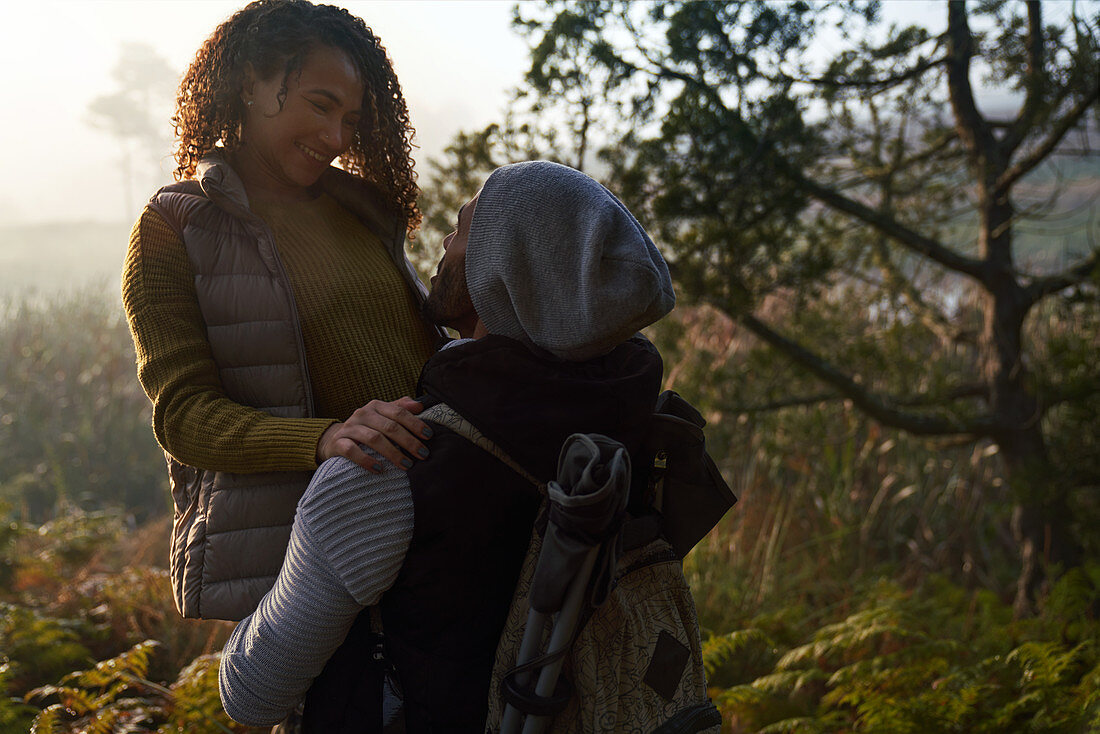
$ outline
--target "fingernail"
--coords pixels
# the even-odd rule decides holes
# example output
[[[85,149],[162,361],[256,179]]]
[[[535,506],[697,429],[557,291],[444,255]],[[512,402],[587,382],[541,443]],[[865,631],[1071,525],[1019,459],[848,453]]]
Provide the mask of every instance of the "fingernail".
[[[429,427],[425,427],[422,432],[422,435],[426,438],[431,438],[433,434],[433,430]]]
[[[412,460],[406,457],[401,459],[401,465],[407,469],[412,467],[413,463]]]
[[[418,454],[423,458],[427,458],[429,455],[429,450],[425,447],[420,447],[418,450]]]

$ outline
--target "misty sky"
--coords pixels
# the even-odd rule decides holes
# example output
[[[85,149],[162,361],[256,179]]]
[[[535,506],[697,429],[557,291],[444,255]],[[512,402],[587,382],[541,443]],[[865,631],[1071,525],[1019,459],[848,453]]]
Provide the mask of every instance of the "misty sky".
[[[124,42],[150,43],[181,75],[201,42],[223,20],[246,3],[242,0],[38,0],[4,3],[0,24],[0,92],[4,101],[0,114],[0,224],[26,224],[53,221],[132,221],[157,184],[170,182],[171,162],[166,151],[161,172],[149,171],[147,191],[135,191],[132,202],[126,202],[118,169],[119,147],[116,139],[88,125],[87,107],[94,98],[115,91],[111,73]],[[457,130],[482,126],[496,119],[505,102],[506,90],[520,81],[527,52],[523,40],[510,31],[511,2],[389,1],[341,3],[371,26],[387,47],[405,92],[421,149],[417,167],[423,171],[425,156],[437,154]],[[171,110],[163,110],[165,131]]]
[[[111,74],[124,43],[150,43],[178,74],[183,72],[201,41],[223,20],[244,4],[243,0],[4,0],[0,17],[0,92],[4,101],[0,113],[0,225],[67,221],[131,222],[156,186],[170,181],[171,147],[166,149],[158,172],[154,163],[128,197],[119,170],[120,146],[116,139],[89,125],[88,103],[116,89]],[[408,100],[420,150],[416,158],[423,176],[427,157],[437,155],[458,130],[481,127],[500,118],[510,88],[520,81],[527,59],[525,41],[509,29],[513,2],[506,0],[373,0],[342,3],[374,29],[389,50]],[[922,22],[934,30],[945,26],[946,10],[943,0],[886,0],[886,16],[905,22]],[[813,48],[824,56],[831,55],[827,38]],[[169,106],[159,112],[169,133]]]

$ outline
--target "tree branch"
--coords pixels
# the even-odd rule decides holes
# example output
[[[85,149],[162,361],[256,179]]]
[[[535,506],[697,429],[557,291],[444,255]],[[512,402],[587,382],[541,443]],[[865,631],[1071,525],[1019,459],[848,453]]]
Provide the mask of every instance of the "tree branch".
[[[956,341],[958,329],[939,309],[929,304],[920,291],[908,277],[900,271],[892,259],[884,241],[880,238],[876,238],[872,244],[874,254],[887,285],[901,294],[921,321],[928,328],[941,339],[947,341]]]
[[[1026,45],[1027,65],[1025,80],[1026,93],[1024,102],[1019,114],[1010,126],[1002,142],[1002,147],[1006,156],[1010,156],[1022,142],[1030,129],[1040,121],[1045,84],[1043,78],[1044,54],[1044,43],[1041,14],[1041,4],[1036,0],[1029,0],[1027,4],[1028,24],[1028,32]]]
[[[764,342],[779,350],[812,374],[831,386],[869,415],[884,424],[918,435],[946,435],[963,434],[979,436],[987,436],[996,432],[998,426],[988,417],[966,420],[953,416],[932,416],[916,414],[900,410],[898,405],[875,395],[831,364],[799,344],[783,336],[750,314],[745,313],[737,316],[738,321]]]
[[[804,396],[792,397],[754,405],[737,406],[733,405],[722,406],[724,411],[735,413],[751,413],[768,412],[793,407],[799,407],[841,400],[848,400],[848,396],[838,392],[826,392]],[[989,394],[987,388],[983,383],[956,388],[942,395],[920,394],[903,398],[894,398],[889,401],[898,406],[913,407],[940,405],[944,402],[973,397],[985,397]]]
[[[989,126],[977,108],[969,78],[970,61],[974,53],[974,42],[969,27],[965,2],[961,0],[948,0],[948,49],[947,72],[949,96],[956,120],[956,130],[967,148],[979,159],[989,160],[994,150],[994,140]]]
[[[1037,302],[1047,296],[1067,288],[1086,282],[1100,266],[1100,249],[1096,249],[1089,256],[1062,272],[1033,279],[1025,289],[1025,296],[1029,305]]]
[[[1001,193],[1006,192],[1021,178],[1037,166],[1050,155],[1068,132],[1076,126],[1080,119],[1100,97],[1100,87],[1094,87],[1077,102],[1054,126],[1046,140],[1002,174],[996,183],[996,192]]]
[[[726,405],[721,407],[724,411],[738,414],[747,413],[753,413],[770,412],[791,407],[800,407],[844,399],[844,396],[838,393],[819,393],[806,396],[788,398],[755,405]]]
[[[780,158],[778,162],[789,175],[817,199],[874,227],[913,251],[930,258],[950,269],[970,276],[981,281],[984,277],[984,265],[981,261],[960,255],[937,241],[910,230],[894,219],[878,212],[834,190],[816,183],[807,178],[785,159]],[[725,105],[716,89],[685,73],[678,71],[647,57],[647,61],[654,67],[647,72],[659,78],[679,81],[698,90],[719,106]],[[640,67],[632,67],[636,71],[643,72]]]
[[[813,78],[793,78],[794,81],[820,86],[842,88],[881,88],[877,91],[884,91],[904,82],[908,81],[933,68],[944,63],[948,58],[944,56],[938,58],[923,60],[904,72],[879,79],[842,79],[825,77]]]
[[[961,255],[936,240],[920,234],[906,227],[892,217],[873,209],[830,188],[812,181],[786,163],[786,172],[802,186],[815,198],[874,227],[907,248],[933,260],[947,268],[970,276],[980,281],[984,280],[985,269],[982,261]]]

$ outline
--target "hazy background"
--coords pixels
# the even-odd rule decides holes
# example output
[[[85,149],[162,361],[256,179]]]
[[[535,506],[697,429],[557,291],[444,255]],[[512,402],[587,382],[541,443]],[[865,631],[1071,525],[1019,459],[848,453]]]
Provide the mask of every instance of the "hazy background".
[[[975,94],[983,124],[950,110],[946,76],[924,54],[959,61],[945,42],[947,1],[885,1],[882,22],[864,27],[855,14],[781,2],[741,5],[626,5],[522,5],[532,37],[549,56],[529,52],[510,26],[513,1],[489,2],[351,2],[389,48],[412,110],[425,221],[410,250],[415,262],[433,265],[444,229],[495,166],[536,156],[574,164],[607,182],[636,214],[673,265],[679,307],[646,331],[664,358],[664,389],[676,389],[706,417],[706,446],[740,502],[683,562],[700,620],[710,694],[723,711],[726,732],[984,731],[994,734],[1100,731],[1100,282],[1100,180],[1096,50],[1100,45],[1100,0],[1043,2],[1045,93],[1061,101],[1049,116],[1021,114],[1028,6],[1019,0],[966,3],[977,47],[968,85],[951,82],[955,95]],[[218,699],[218,655],[231,624],[181,620],[173,608],[167,546],[173,505],[119,295],[118,280],[130,228],[148,195],[172,177],[170,112],[178,78],[205,37],[244,2],[21,2],[0,5],[0,136],[0,684],[0,733],[108,730],[251,734],[226,718]],[[1014,218],[978,217],[990,200],[959,136],[1007,126],[1018,115],[1025,142],[1012,161],[1039,165],[1007,185]],[[941,251],[923,252],[913,234],[967,257],[1004,232],[1011,235],[1013,278],[972,278]],[[652,67],[610,84],[605,44]],[[529,63],[554,85],[522,82]],[[637,89],[654,90],[641,106],[627,99]],[[514,84],[528,95],[507,108]]]
[[[0,297],[31,292],[46,294],[92,284],[114,293],[130,227],[147,198],[161,185],[170,182],[173,164],[170,118],[175,85],[201,43],[217,25],[246,3],[235,0],[47,0],[4,4],[0,33],[0,97],[5,101],[0,112],[0,286]],[[510,89],[520,81],[528,60],[524,41],[509,28],[514,3],[504,0],[377,0],[342,3],[352,12],[362,17],[383,41],[397,69],[417,132],[417,167],[424,181],[428,159],[439,155],[457,131],[475,129],[499,119]],[[132,79],[143,74],[164,83],[141,105],[160,140],[144,147],[111,134],[91,108],[118,93],[126,75]],[[884,2],[886,17],[922,21],[941,28],[946,18],[941,4],[917,0]],[[831,57],[832,45],[825,37],[816,43],[814,52]]]
[[[164,138],[160,152],[132,149],[132,183],[125,180],[122,161],[128,150],[119,138],[96,126],[90,105],[119,91],[118,64],[125,52],[170,66],[174,85],[209,32],[245,3],[218,0],[96,1],[48,1],[5,3],[0,28],[0,96],[4,101],[0,119],[0,295],[30,289],[41,293],[99,280],[114,289],[130,225],[155,187],[171,181],[171,87],[151,97],[148,107]],[[512,2],[409,2],[349,2],[342,5],[363,18],[385,44],[399,75],[417,131],[418,169],[424,170],[427,157],[437,155],[458,129],[483,126],[499,116],[508,89],[520,80],[526,57],[524,42],[509,30]],[[154,75],[162,70],[151,62],[143,70]],[[126,73],[139,74],[143,69],[130,67]]]

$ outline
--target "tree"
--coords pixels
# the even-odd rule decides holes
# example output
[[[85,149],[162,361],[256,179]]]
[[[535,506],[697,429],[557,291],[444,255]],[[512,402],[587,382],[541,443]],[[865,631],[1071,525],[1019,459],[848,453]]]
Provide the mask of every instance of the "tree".
[[[998,448],[1015,503],[1013,528],[1021,553],[1016,609],[1025,612],[1047,567],[1074,565],[1082,552],[1073,519],[1082,488],[1100,480],[1054,464],[1047,434],[1051,418],[1064,406],[1096,399],[1100,378],[1093,361],[1059,362],[1051,357],[1049,328],[1035,328],[1037,313],[1095,320],[1100,251],[1092,242],[1072,242],[1072,262],[1058,269],[1021,259],[1028,223],[1060,211],[1057,161],[1068,151],[1089,155],[1087,130],[1097,122],[1099,12],[1095,3],[1060,7],[1064,17],[1047,24],[1040,2],[945,2],[946,31],[881,23],[878,4],[606,2],[555,2],[542,9],[517,8],[516,23],[531,39],[531,65],[525,85],[546,110],[559,100],[605,120],[600,158],[612,183],[655,230],[668,253],[682,294],[718,308],[825,387],[810,395],[786,395],[785,404],[845,399],[881,423],[919,435],[990,441]],[[883,319],[867,323],[851,342],[826,351],[762,313],[769,298],[796,305],[837,296],[865,299],[869,312],[886,313],[889,326],[935,336],[934,345],[914,354],[883,352]],[[1016,107],[1008,114],[986,110],[973,79],[979,71],[988,86],[1013,93]],[[810,50],[815,37],[843,47],[832,59],[818,60]],[[856,374],[854,354],[877,353],[878,371]],[[899,357],[910,370],[891,368]]]
[[[509,163],[534,159],[551,160],[583,170],[589,121],[585,113],[586,107],[580,110],[578,124],[567,123],[567,134],[562,136],[555,125],[539,119],[540,107],[538,103],[524,107],[525,96],[521,91],[512,101],[512,107],[506,114],[502,123],[493,123],[478,131],[459,131],[444,151],[442,158],[429,160],[430,173],[419,202],[423,215],[421,230],[412,244],[410,256],[417,269],[424,275],[433,272],[442,252],[440,244],[444,236],[455,229],[457,213],[460,207],[474,196],[490,173],[498,167]]]
[[[120,147],[120,161],[126,216],[131,219],[135,214],[134,183],[135,164],[140,170],[160,173],[161,163],[171,153],[170,116],[171,95],[178,82],[179,75],[152,46],[142,43],[123,43],[112,75],[118,90],[97,97],[90,102],[87,111],[90,124],[117,139]]]

